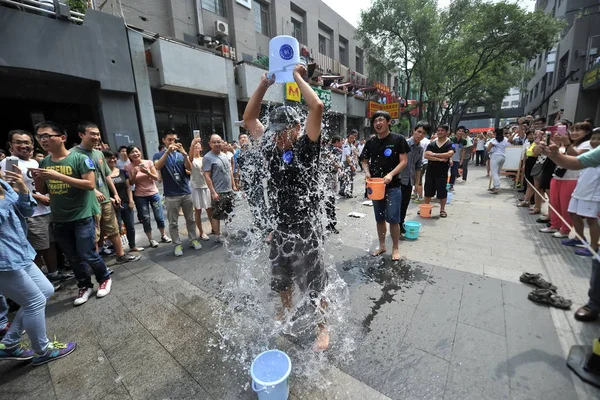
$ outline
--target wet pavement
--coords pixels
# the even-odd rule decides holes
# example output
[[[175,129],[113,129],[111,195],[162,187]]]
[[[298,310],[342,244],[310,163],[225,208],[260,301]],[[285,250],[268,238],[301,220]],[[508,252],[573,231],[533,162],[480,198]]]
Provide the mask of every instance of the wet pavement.
[[[579,292],[587,261],[572,258],[552,241],[541,247],[533,224],[514,207],[514,196],[508,191],[493,198],[485,193],[487,181],[478,170],[471,172],[471,182],[457,187],[454,203],[448,207],[449,218],[425,220],[419,240],[401,242],[402,261],[393,264],[389,254],[374,258],[367,253],[377,245],[371,208],[361,205],[362,198],[343,200],[339,203],[340,235],[330,237],[326,253],[349,289],[350,309],[348,325],[356,345],[349,358],[326,353],[318,377],[291,376],[292,399],[598,399],[600,393],[582,384],[566,367],[564,348],[569,346],[566,326],[577,326],[570,312],[553,310],[526,300],[530,288],[517,282],[521,271],[542,272],[551,276],[560,261],[575,276],[553,281],[568,294]],[[47,307],[48,333],[62,340],[76,340],[80,346],[70,357],[34,369],[24,363],[6,362],[0,363],[0,399],[254,399],[246,366],[239,363],[219,347],[218,310],[225,308],[219,297],[224,285],[240,277],[231,256],[222,246],[210,241],[198,252],[186,248],[183,257],[173,258],[170,245],[144,251],[142,261],[115,267],[113,292],[104,299],[92,298],[85,306],[72,308],[72,290],[58,292]],[[600,328],[596,323],[578,329],[574,335],[584,342]],[[292,355],[300,345],[283,337],[275,341]],[[346,217],[350,211],[365,212],[368,217],[359,219]],[[416,205],[411,205],[408,219],[415,219]],[[332,333],[333,349],[340,336]],[[576,303],[586,296],[572,297]]]

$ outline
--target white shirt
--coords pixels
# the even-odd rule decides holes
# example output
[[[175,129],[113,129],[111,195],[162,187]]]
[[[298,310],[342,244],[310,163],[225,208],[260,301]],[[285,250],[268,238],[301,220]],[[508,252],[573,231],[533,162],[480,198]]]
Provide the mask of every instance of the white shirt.
[[[201,189],[208,188],[203,172],[202,158],[195,158],[192,163],[192,168],[191,172],[190,181],[192,188],[197,189]]]
[[[476,149],[477,151],[481,151],[485,150],[485,139],[478,139],[477,142]]]
[[[573,198],[586,201],[600,202],[600,165],[599,167],[587,168],[581,171],[577,183],[576,187],[572,195]]]
[[[580,171],[576,170],[567,170],[564,175],[565,176],[559,177],[553,174],[553,178],[557,180],[576,180],[580,179]],[[575,147],[576,150],[591,150],[592,148],[589,140],[588,140]],[[564,153],[566,149],[562,148],[561,148],[560,152]]]
[[[497,155],[505,156],[506,154],[505,150],[508,145],[509,144],[507,139],[505,138],[502,142],[498,142],[495,138],[493,139],[489,142],[493,144],[492,150],[492,154]]]
[[[27,161],[20,159],[18,161],[18,166],[22,172],[24,182],[31,193],[35,190],[34,182],[28,170],[30,168],[39,168],[39,165],[37,161],[33,159]],[[38,202],[38,204],[32,216],[32,217],[49,214],[51,211],[50,207]],[[4,171],[6,167],[6,159],[0,161],[0,168]]]
[[[426,151],[427,147],[430,144],[431,140],[425,137],[420,141],[419,145],[423,148],[423,155],[422,164],[424,165],[428,163],[428,161],[425,157],[424,155]]]

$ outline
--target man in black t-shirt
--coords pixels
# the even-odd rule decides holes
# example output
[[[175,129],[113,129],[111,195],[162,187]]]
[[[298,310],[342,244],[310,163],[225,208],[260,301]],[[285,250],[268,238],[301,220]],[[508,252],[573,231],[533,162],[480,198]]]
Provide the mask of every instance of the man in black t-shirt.
[[[297,65],[292,73],[309,110],[305,125],[305,135],[300,135],[301,126],[298,114],[291,106],[281,106],[272,111],[269,117],[268,133],[263,137],[269,177],[269,208],[275,220],[276,227],[273,232],[270,255],[272,266],[272,289],[280,293],[283,308],[292,310],[292,282],[301,293],[308,293],[315,307],[327,308],[327,303],[322,294],[327,281],[322,254],[319,250],[323,236],[320,221],[321,208],[320,204],[321,196],[318,186],[319,180],[319,163],[321,127],[324,106],[322,102],[304,79],[307,71],[305,65]],[[243,118],[245,127],[254,139],[262,138],[265,128],[259,119],[263,97],[273,81],[264,74],[258,87],[248,102]],[[314,346],[315,351],[325,351],[329,345],[329,333],[323,317],[318,324],[319,331]]]
[[[402,199],[400,173],[407,165],[409,148],[406,140],[403,136],[390,132],[391,115],[384,111],[377,111],[371,118],[371,125],[377,134],[366,142],[360,157],[365,173],[366,179],[373,178],[383,178],[386,185],[385,196],[383,200],[372,200],[375,216],[379,241],[379,247],[371,254],[375,257],[386,252],[385,240],[387,231],[386,222],[390,224],[390,232],[392,239],[392,261],[399,261],[400,257],[399,251],[400,225],[400,210]]]
[[[440,202],[440,217],[444,218],[448,216],[445,210],[447,195],[446,185],[448,177],[448,172],[450,165],[450,160],[454,154],[454,147],[448,136],[450,129],[448,125],[440,125],[437,130],[437,136],[436,140],[432,140],[425,151],[425,157],[428,161],[424,190],[424,203],[428,205],[435,194]]]

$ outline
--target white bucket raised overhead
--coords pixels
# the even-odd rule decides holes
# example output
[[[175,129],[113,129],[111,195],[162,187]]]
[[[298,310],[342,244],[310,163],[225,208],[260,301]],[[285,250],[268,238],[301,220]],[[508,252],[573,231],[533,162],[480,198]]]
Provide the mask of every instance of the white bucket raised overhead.
[[[271,39],[269,45],[269,77],[275,75],[275,79],[276,83],[294,82],[293,73],[294,68],[297,64],[301,63],[300,58],[299,43],[293,36],[281,35]]]

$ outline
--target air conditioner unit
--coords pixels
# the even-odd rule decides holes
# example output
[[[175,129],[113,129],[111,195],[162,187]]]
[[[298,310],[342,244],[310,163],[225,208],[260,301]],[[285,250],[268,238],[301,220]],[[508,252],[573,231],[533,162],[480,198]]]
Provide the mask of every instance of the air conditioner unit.
[[[216,21],[215,22],[215,33],[216,35],[219,34],[223,36],[227,36],[228,34],[229,29],[228,24],[222,21],[218,20]]]

